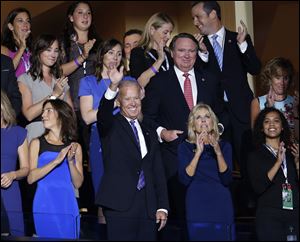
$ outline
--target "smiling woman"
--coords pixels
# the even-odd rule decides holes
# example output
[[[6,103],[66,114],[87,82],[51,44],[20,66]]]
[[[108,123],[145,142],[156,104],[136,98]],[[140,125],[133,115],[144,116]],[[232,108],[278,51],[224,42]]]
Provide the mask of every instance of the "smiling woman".
[[[10,57],[13,61],[14,66],[16,70],[16,75],[17,77],[24,73],[28,71],[30,67],[30,62],[29,57],[30,57],[32,37],[31,30],[31,17],[30,13],[27,9],[23,8],[16,8],[11,11],[8,15],[4,23],[2,28],[2,32],[1,53]]]
[[[60,67],[61,59],[61,50],[57,39],[54,35],[43,34],[38,37],[35,42],[32,54],[32,65],[28,73],[21,75],[18,79],[19,88],[22,95],[22,110],[25,116],[30,123],[26,126],[28,133],[27,137],[29,142],[34,138],[39,136],[45,131],[41,121],[42,105],[48,98],[53,97],[65,100],[72,106],[72,104],[69,92],[69,87],[67,84],[67,78],[61,76],[61,71]]]

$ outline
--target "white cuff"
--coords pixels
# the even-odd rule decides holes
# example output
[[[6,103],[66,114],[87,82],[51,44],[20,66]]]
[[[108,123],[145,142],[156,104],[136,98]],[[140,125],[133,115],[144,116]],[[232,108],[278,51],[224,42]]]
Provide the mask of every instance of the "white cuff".
[[[200,51],[198,51],[198,54],[200,58],[201,58],[203,62],[207,63],[209,58],[209,52],[208,51],[205,53],[204,53]]]
[[[160,126],[160,128],[159,126],[156,130],[158,136],[158,140],[161,144],[163,141],[161,138],[161,133],[164,128],[165,130],[165,128]]]
[[[241,53],[245,54],[244,53],[246,52],[248,44],[247,45],[247,41],[242,42],[240,45],[238,42],[238,45],[240,49]]]
[[[118,88],[117,91],[112,91],[109,87],[105,93],[105,97],[107,100],[111,100],[115,98],[119,90]]]
[[[157,212],[160,211],[165,212],[168,216],[168,210],[164,209],[158,209]]]

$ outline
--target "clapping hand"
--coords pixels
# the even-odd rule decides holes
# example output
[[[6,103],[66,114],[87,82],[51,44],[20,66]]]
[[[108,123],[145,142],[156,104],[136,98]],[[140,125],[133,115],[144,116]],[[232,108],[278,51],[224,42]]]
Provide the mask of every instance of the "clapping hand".
[[[238,27],[238,31],[237,40],[239,44],[243,44],[241,43],[244,42],[248,33],[247,31],[247,27],[246,26],[242,20],[240,20],[240,22],[242,26],[240,26]]]
[[[165,54],[164,49],[165,45],[163,40],[161,40],[158,44],[158,50],[157,48],[158,55],[158,59],[162,61],[164,61],[165,57]]]
[[[107,73],[111,81],[111,85],[110,86],[112,90],[116,91],[117,88],[120,82],[123,78],[124,74],[123,75],[124,67],[125,66],[121,66],[120,69],[121,70],[118,70],[115,64],[111,64],[108,69]]]
[[[285,160],[286,148],[283,146],[285,145],[284,142],[281,142],[279,146],[278,153],[278,160],[282,165],[283,160]]]
[[[270,86],[270,89],[267,95],[267,103],[268,107],[273,107],[275,103],[275,94],[273,90],[272,86]]]
[[[207,132],[205,131],[201,132],[200,134],[198,133],[196,133],[196,153],[197,153],[201,155],[204,149],[204,140],[207,135]]]
[[[68,77],[64,77],[64,76],[60,78],[59,78],[56,82],[53,89],[53,93],[52,94],[58,98],[63,99],[64,95],[63,96],[64,92],[64,88],[68,81]]]
[[[68,146],[62,149],[56,158],[54,162],[56,165],[59,165],[65,158],[69,151],[71,147],[71,145]]]
[[[85,59],[88,58],[90,50],[92,49],[96,41],[96,39],[93,39],[88,41],[84,44],[83,51],[83,55]]]
[[[68,151],[68,156],[67,156],[69,164],[70,163],[72,163],[75,159],[76,152],[78,144],[76,143],[72,143],[70,149]]]
[[[25,32],[20,33],[22,34],[17,37],[18,39],[19,44],[20,48],[26,49],[27,45],[26,44],[26,40],[29,36],[31,32],[31,30],[29,30]]]
[[[200,52],[205,53],[207,53],[207,48],[203,41],[204,40],[204,36],[199,33],[198,34],[194,34],[194,36],[198,42]]]
[[[215,135],[211,134],[209,134],[209,144],[213,147],[216,154],[218,155],[222,154],[221,149],[219,143],[216,138]]]
[[[13,172],[8,172],[6,173],[2,173],[1,176],[1,188],[8,188],[16,178],[16,174]]]

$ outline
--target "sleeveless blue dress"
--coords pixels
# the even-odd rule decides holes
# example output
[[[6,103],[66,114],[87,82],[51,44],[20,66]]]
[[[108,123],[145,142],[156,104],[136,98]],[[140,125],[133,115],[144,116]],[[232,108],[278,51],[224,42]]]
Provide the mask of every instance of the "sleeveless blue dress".
[[[70,173],[67,159],[63,159],[65,160],[44,177],[38,181],[37,188],[34,198],[33,205],[33,213],[36,232],[39,237],[52,238],[60,238],[75,239],[79,238],[80,224],[80,217],[79,210],[75,195]],[[49,144],[43,136],[39,138],[40,144],[40,148],[37,168],[42,167],[55,159],[61,150],[69,144],[57,145]]]

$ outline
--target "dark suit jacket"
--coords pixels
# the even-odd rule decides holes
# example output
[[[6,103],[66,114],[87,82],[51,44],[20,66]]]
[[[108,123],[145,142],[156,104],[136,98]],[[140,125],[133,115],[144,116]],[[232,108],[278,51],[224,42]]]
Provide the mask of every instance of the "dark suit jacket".
[[[155,217],[156,211],[160,208],[169,209],[168,197],[166,181],[162,164],[156,133],[141,126],[143,131],[148,151],[146,155],[143,159],[136,143],[132,129],[126,118],[119,113],[114,116],[112,114],[114,100],[101,99],[97,116],[97,123],[99,134],[101,139],[104,163],[104,173],[96,199],[96,204],[119,211],[124,211],[131,207],[136,193],[138,191],[136,187],[141,169],[144,171],[146,186],[142,189],[146,189],[146,195],[148,214],[151,218]]]
[[[249,176],[253,189],[257,193],[258,197],[258,208],[269,207],[281,209],[282,207],[282,185],[285,181],[285,178],[282,169],[280,168],[274,177],[274,178],[271,182],[267,175],[268,171],[273,167],[276,160],[275,156],[265,147],[262,145],[261,147],[251,152],[248,157],[247,165]],[[294,208],[299,208],[299,178],[298,178],[293,156],[288,149],[286,152],[287,170],[288,181],[291,185],[293,194],[293,204]]]
[[[22,105],[22,97],[18,87],[17,79],[15,75],[15,70],[12,61],[12,59],[5,55],[1,54],[1,88],[7,95],[17,115],[20,113]]]
[[[246,39],[248,46],[246,52],[242,54],[238,46],[236,38],[237,38],[237,33],[225,29],[226,32],[225,37],[223,57],[223,67],[221,72],[211,44],[207,36],[204,37],[204,42],[208,49],[209,53],[209,59],[208,63],[203,63],[203,68],[209,72],[217,74],[220,81],[222,90],[225,90],[229,101],[230,107],[238,120],[243,123],[250,123],[250,108],[253,97],[253,93],[250,88],[247,79],[247,73],[254,75],[259,74],[261,66],[260,62],[256,55],[250,36],[248,35]]]
[[[156,130],[160,125],[168,130],[183,130],[184,134],[177,139],[171,142],[163,142],[161,147],[163,160],[165,165],[167,178],[174,175],[177,171],[177,146],[186,135],[187,133],[187,126],[188,116],[190,112],[188,105],[186,101],[173,66],[167,71],[158,73],[157,75],[153,77],[145,89],[146,93],[145,97],[142,102],[142,107],[144,118],[143,122],[148,126]],[[219,112],[219,99],[217,95],[217,89],[218,82],[215,76],[209,73],[194,69],[198,92],[197,99],[197,103],[203,102],[211,106],[213,110],[217,113]]]

